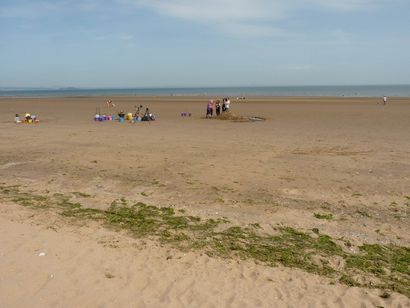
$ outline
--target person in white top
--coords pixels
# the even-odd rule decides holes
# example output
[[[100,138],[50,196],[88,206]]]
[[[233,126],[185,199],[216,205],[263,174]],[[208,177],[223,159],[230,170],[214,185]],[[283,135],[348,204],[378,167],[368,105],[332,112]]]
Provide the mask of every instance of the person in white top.
[[[21,123],[22,121],[20,119],[19,114],[16,114],[15,117],[15,123]]]
[[[225,103],[226,110],[229,111],[230,105],[230,100],[228,97]]]
[[[387,101],[387,96],[384,96],[383,99],[383,104],[386,105]]]

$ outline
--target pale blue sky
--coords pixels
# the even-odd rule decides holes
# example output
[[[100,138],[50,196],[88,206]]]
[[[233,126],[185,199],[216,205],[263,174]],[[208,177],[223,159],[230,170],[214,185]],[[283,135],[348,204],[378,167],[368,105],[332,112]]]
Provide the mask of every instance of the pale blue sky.
[[[0,0],[0,87],[133,87],[295,85],[410,84],[410,0],[201,0],[99,0]]]

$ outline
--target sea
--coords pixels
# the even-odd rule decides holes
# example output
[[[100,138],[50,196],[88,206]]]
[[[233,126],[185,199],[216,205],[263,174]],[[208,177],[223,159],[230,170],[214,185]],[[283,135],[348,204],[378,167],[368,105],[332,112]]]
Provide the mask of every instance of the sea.
[[[198,96],[229,97],[265,96],[304,96],[359,97],[379,97],[383,96],[396,97],[410,97],[410,84],[408,85],[359,85],[349,86],[345,85],[341,86],[286,86],[242,87],[208,87],[164,88],[70,88],[0,88],[0,97],[88,97],[92,96],[101,97],[128,96]]]

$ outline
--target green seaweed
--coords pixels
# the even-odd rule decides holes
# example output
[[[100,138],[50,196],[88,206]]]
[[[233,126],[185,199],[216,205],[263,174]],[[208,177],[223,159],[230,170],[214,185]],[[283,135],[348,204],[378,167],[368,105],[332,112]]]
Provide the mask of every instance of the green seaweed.
[[[314,217],[318,219],[331,220],[333,219],[333,214],[330,213],[328,214],[314,213]]]
[[[210,256],[251,260],[271,266],[282,265],[333,278],[346,285],[373,287],[399,292],[410,297],[410,248],[394,245],[364,244],[358,247],[359,253],[348,253],[328,235],[319,233],[316,229],[313,235],[290,227],[280,226],[276,228],[277,234],[268,234],[263,232],[259,224],[233,225],[225,218],[211,219],[203,219],[185,214],[185,211],[177,210],[171,207],[158,207],[139,202],[131,205],[125,198],[114,200],[106,210],[83,207],[79,202],[72,202],[69,195],[59,194],[43,196],[30,192],[22,192],[19,187],[0,184],[0,202],[5,200],[36,209],[47,209],[56,211],[64,217],[77,220],[92,220],[101,222],[104,226],[117,230],[122,230],[137,238],[148,237],[159,240],[162,244],[185,250],[200,250]],[[335,257],[344,260],[344,264],[339,268],[332,267],[332,261]],[[351,242],[345,242],[345,246],[352,246]]]

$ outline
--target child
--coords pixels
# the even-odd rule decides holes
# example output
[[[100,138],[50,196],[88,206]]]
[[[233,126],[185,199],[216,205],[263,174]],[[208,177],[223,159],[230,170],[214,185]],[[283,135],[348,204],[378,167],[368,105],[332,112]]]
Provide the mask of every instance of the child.
[[[30,114],[28,113],[26,113],[25,118],[25,122],[28,123],[32,123],[32,119]]]
[[[221,112],[221,107],[220,102],[221,101],[217,100],[215,105],[216,111],[216,115],[219,116]]]
[[[22,122],[20,119],[19,114],[16,114],[15,117],[15,123],[17,124]]]
[[[222,104],[222,112],[225,112],[226,110],[226,100],[228,99],[224,98],[223,97]]]

